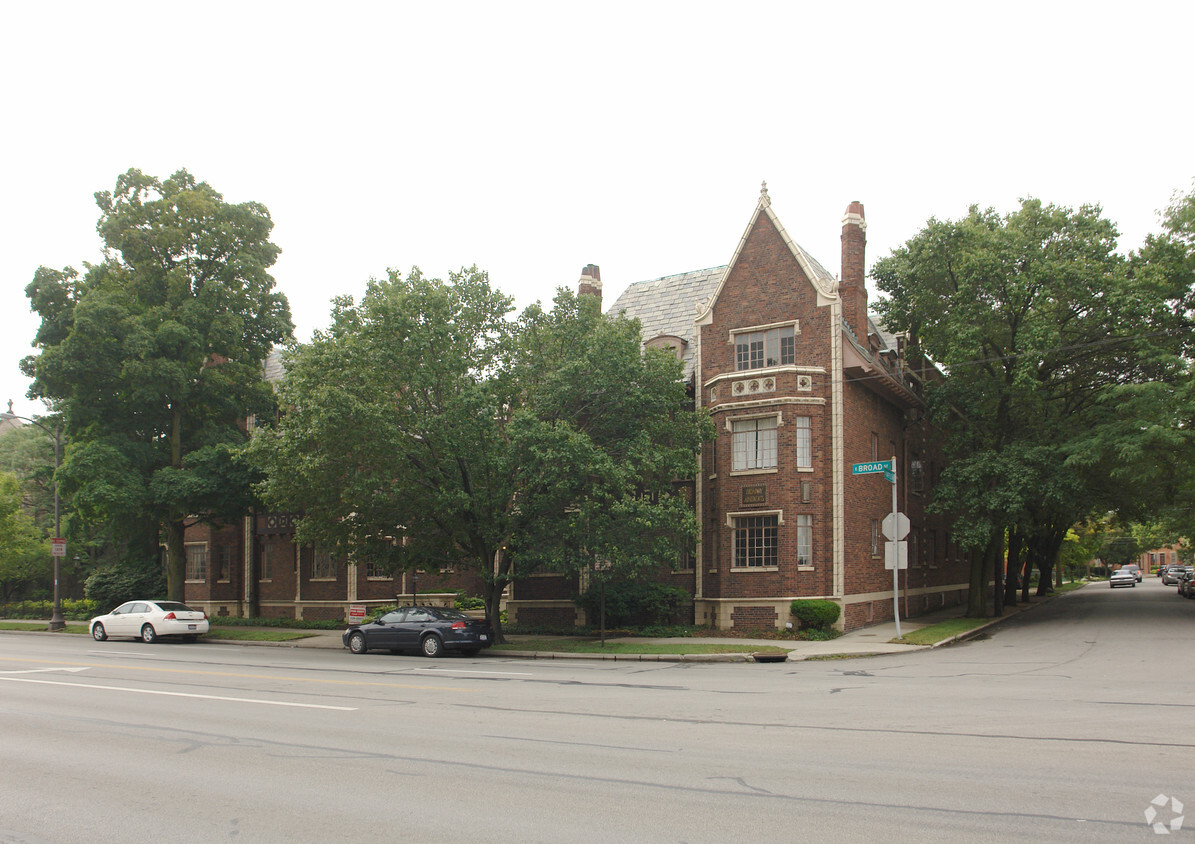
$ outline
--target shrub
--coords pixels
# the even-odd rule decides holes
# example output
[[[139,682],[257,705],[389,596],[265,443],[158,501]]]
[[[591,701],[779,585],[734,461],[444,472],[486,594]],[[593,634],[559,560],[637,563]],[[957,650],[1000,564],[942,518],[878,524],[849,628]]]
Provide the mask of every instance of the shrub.
[[[35,600],[0,605],[0,616],[11,619],[51,619],[53,608],[51,600]],[[86,600],[73,600],[68,598],[60,600],[60,606],[63,618],[67,620],[87,620],[98,614],[97,607],[94,601]]]
[[[606,627],[664,625],[683,623],[692,599],[688,592],[682,589],[652,582],[616,581],[605,585],[605,611]],[[585,609],[590,626],[600,624],[601,615],[602,589],[600,584],[593,584],[584,594],[575,599],[576,603]]]
[[[129,600],[142,599],[151,599],[164,596],[167,588],[164,572],[158,567],[139,567],[126,564],[117,564],[96,569],[88,578],[85,585],[85,596],[105,612]]]
[[[455,609],[462,611],[471,610],[485,610],[484,598],[468,596],[462,591],[457,592],[454,604]]]
[[[816,599],[798,599],[791,602],[790,612],[799,622],[802,628],[827,629],[838,620],[841,610],[839,605],[831,601]]]

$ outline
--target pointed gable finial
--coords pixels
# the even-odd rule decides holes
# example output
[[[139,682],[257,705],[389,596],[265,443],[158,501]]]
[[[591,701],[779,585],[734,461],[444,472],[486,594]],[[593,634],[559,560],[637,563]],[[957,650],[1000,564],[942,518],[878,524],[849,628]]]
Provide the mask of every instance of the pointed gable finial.
[[[770,206],[770,198],[767,190],[766,181],[761,181],[760,203],[765,206]]]

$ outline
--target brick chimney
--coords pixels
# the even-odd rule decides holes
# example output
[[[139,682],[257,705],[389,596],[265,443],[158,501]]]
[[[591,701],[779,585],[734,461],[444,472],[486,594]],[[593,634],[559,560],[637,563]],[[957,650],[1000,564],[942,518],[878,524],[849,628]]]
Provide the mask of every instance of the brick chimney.
[[[866,225],[863,203],[854,200],[848,206],[844,217],[841,238],[841,272],[839,292],[843,302],[843,317],[863,347],[867,349],[867,295],[865,285],[865,263]]]
[[[600,270],[598,266],[593,264],[588,264],[581,272],[581,276],[578,282],[578,296],[585,295],[591,295],[596,297],[598,301],[599,311],[601,307],[602,291],[602,285],[600,277]]]

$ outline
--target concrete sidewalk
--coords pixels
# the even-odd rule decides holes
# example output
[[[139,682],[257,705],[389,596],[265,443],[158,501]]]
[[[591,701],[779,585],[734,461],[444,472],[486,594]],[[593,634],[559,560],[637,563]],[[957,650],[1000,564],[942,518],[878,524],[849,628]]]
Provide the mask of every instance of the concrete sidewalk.
[[[939,647],[977,636],[987,629],[1057,596],[1035,599],[1030,603],[1005,608],[1005,614],[956,637],[930,645],[893,644],[896,633],[896,622],[887,622],[849,632],[834,640],[820,641],[703,637],[683,640],[675,639],[609,638],[609,642],[632,641],[644,643],[691,642],[737,645],[742,647],[741,651],[719,654],[585,654],[509,649],[498,651],[483,650],[480,655],[490,658],[506,657],[536,659],[703,662],[756,662],[752,654],[764,648],[778,647],[788,651],[786,660],[761,658],[759,661],[797,661],[905,653]],[[343,649],[341,638],[343,630],[310,630],[311,636],[285,642],[264,642],[206,639],[208,643],[249,646],[266,646],[300,648]],[[945,620],[961,617],[963,608],[953,607],[900,622],[901,632],[905,634]],[[523,636],[507,636],[509,644],[516,645]]]

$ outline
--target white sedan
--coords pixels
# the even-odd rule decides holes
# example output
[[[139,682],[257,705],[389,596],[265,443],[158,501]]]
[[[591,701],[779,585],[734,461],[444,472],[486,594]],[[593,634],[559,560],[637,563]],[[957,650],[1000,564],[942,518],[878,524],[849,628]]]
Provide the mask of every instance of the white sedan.
[[[1135,573],[1131,569],[1123,568],[1112,573],[1109,579],[1109,584],[1112,589],[1118,586],[1126,586],[1135,587],[1137,581]]]
[[[119,606],[110,613],[93,618],[90,622],[91,635],[97,641],[104,641],[111,636],[138,638],[145,643],[152,643],[161,637],[170,636],[182,637],[185,641],[192,641],[209,630],[209,623],[204,611],[193,609],[182,603],[166,601],[130,601]]]

